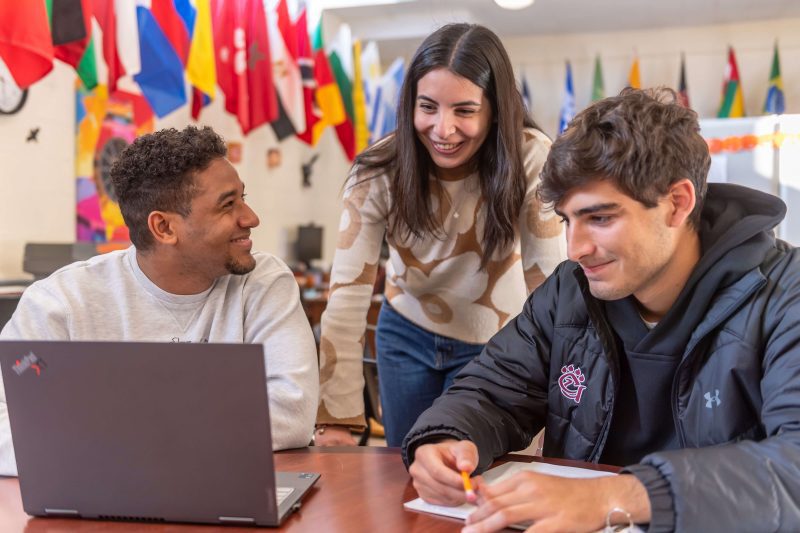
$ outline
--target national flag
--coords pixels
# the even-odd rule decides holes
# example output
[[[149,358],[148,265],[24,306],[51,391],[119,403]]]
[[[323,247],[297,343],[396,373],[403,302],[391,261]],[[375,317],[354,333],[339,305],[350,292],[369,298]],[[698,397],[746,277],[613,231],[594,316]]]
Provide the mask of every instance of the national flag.
[[[321,113],[317,105],[315,96],[317,85],[314,75],[315,66],[313,52],[307,29],[307,11],[305,7],[301,10],[295,25],[295,31],[297,39],[297,56],[303,84],[304,106],[306,125],[304,129],[298,133],[297,138],[314,147],[316,140],[313,134],[315,125],[321,120]]]
[[[212,17],[216,50],[216,62],[218,83],[225,96],[225,109],[236,116],[244,134],[248,133],[259,126],[277,119],[279,112],[278,104],[272,77],[272,64],[269,47],[269,40],[264,7],[262,0],[212,0]]]
[[[217,81],[214,48],[213,32],[211,18],[210,0],[195,0],[195,11],[194,16],[184,15],[187,19],[192,21],[191,32],[191,39],[186,68],[187,79],[192,86],[192,118],[197,121],[201,109],[211,101],[216,95],[216,87]]]
[[[367,112],[365,91],[362,70],[362,50],[361,41],[356,39],[353,44],[353,66],[354,70],[353,89],[354,124],[355,134],[355,153],[357,154],[363,151],[368,146],[370,133],[367,124]]]
[[[269,0],[268,9],[268,20],[274,84],[278,96],[280,108],[279,118],[271,124],[279,140],[288,137],[305,128],[305,114],[303,94],[303,86],[300,69],[297,63],[297,38],[289,16],[287,0]]]
[[[565,92],[560,112],[559,127],[559,134],[564,132],[575,115],[575,100],[572,75],[571,66],[568,60],[566,66]]]
[[[398,102],[405,72],[404,62],[402,58],[397,58],[386,71],[376,92],[374,111],[370,127],[371,135],[371,144],[392,132],[396,129],[396,119]]]
[[[107,84],[109,94],[113,94],[117,88],[117,80],[125,73],[117,50],[116,19],[114,3],[107,0],[94,0],[93,5],[93,13],[102,31],[102,42],[101,46],[103,55],[107,68],[108,83]]]
[[[687,108],[691,107],[689,102],[687,82],[686,80],[685,59],[683,52],[681,56],[680,75],[677,94],[678,98],[678,103],[683,106]]]
[[[141,71],[141,57],[140,52],[141,48],[139,36],[139,21],[138,8],[135,2],[131,0],[114,0],[114,8],[116,20],[116,28],[117,52],[124,69],[124,73],[128,76],[133,76],[137,74]]]
[[[183,64],[160,27],[150,10],[142,6],[137,6],[141,63],[141,70],[133,76],[144,96],[157,116],[161,118],[183,105],[187,102],[183,72]]]
[[[527,78],[523,75],[521,77],[521,81],[520,85],[521,89],[521,94],[526,111],[530,114],[532,110],[532,106],[531,97],[529,86],[527,82]]]
[[[778,50],[777,43],[775,43],[768,90],[764,106],[764,113],[771,114],[782,114],[785,110],[785,100],[782,83]]]
[[[54,53],[47,11],[44,3],[40,1],[20,0],[1,0],[0,5],[0,55],[18,86],[25,89],[46,75],[52,68]]]
[[[158,23],[162,31],[184,66],[188,58],[190,41],[189,32],[185,21],[178,12],[174,0],[150,0],[151,4],[151,12],[153,16]]]
[[[363,48],[361,54],[361,69],[364,88],[364,92],[366,109],[366,123],[369,130],[373,117],[376,93],[381,82],[381,65],[378,47],[376,41],[369,41]]]
[[[638,56],[633,58],[634,59],[629,72],[628,79],[628,87],[641,90],[642,86],[640,73],[639,60]]]
[[[721,102],[718,113],[718,118],[732,118],[745,116],[744,109],[742,89],[733,47],[728,47],[728,62],[726,66],[725,75],[722,92]]]
[[[596,102],[605,98],[604,81],[600,57],[598,54],[595,59],[595,60],[591,101]]]
[[[199,0],[174,0],[175,10],[182,19],[191,39],[193,34],[193,29],[195,25],[197,14],[199,7],[195,7]]]
[[[352,35],[349,25],[341,24],[335,38],[330,44],[330,51],[328,55],[328,60],[339,94],[339,99],[344,107],[345,115],[339,124],[334,124],[338,138],[349,160],[353,160],[356,152],[356,146],[354,122],[353,89],[353,44]],[[320,37],[320,47],[322,47],[321,38],[321,24],[318,30]]]
[[[91,0],[46,0],[47,9],[51,24],[51,31],[55,57],[73,67],[86,88],[90,90],[98,84],[94,44],[92,37],[92,9]]]

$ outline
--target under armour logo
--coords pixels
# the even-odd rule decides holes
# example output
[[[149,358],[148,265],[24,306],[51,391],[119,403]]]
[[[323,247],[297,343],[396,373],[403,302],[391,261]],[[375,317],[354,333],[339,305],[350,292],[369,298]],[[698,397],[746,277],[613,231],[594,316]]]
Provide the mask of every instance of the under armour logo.
[[[721,404],[721,401],[719,397],[719,390],[715,388],[715,393],[713,397],[710,392],[706,392],[704,396],[706,400],[706,408],[710,409]]]
[[[558,382],[562,395],[579,403],[583,392],[586,387],[582,384],[586,379],[581,370],[573,365],[561,367],[562,374],[559,378]]]

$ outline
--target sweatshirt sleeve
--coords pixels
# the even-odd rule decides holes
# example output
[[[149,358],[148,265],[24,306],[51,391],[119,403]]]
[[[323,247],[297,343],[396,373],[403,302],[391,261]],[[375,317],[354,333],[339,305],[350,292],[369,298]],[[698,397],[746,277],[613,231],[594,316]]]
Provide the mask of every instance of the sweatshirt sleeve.
[[[524,153],[524,165],[528,186],[519,221],[522,264],[528,293],[532,292],[566,257],[566,243],[563,225],[553,211],[544,209],[536,194],[536,189],[540,181],[540,174],[550,148],[551,142],[544,134],[537,130],[527,129],[524,133],[523,149]]]
[[[316,422],[358,426],[365,426],[363,398],[364,385],[362,363],[366,320],[378,267],[381,245],[386,229],[388,194],[385,177],[362,179],[354,172],[345,187],[342,215],[331,275],[328,303],[321,322],[320,366],[321,397]]]
[[[270,268],[249,280],[244,329],[244,342],[249,343],[262,343],[264,347],[273,446],[275,450],[307,446],[311,439],[313,431],[315,409],[318,401],[319,383],[315,341],[300,301],[298,287],[293,275],[287,266],[275,258],[269,258],[275,268]]]
[[[62,302],[46,289],[43,282],[39,282],[32,285],[25,290],[12,317],[0,333],[0,340],[69,340],[68,316]],[[17,469],[10,428],[5,392],[2,383],[2,373],[0,373],[0,475],[17,475]]]

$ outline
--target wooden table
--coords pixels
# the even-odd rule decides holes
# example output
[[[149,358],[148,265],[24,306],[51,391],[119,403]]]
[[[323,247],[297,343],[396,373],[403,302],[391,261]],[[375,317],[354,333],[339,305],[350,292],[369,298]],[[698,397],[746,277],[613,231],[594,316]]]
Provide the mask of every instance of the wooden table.
[[[284,471],[304,471],[321,473],[321,478],[305,498],[301,510],[290,517],[280,531],[303,532],[340,532],[347,533],[370,532],[458,532],[463,526],[463,521],[408,511],[403,508],[403,503],[417,497],[397,448],[363,447],[339,448],[311,448],[280,452],[275,455],[277,469]],[[240,532],[269,531],[273,529],[262,529],[174,524],[151,524],[28,517],[22,509],[17,478],[0,478],[0,530],[4,533],[22,532],[29,533],[101,532],[110,531],[118,532],[179,533]],[[507,457],[514,460],[530,462],[531,460],[610,471],[615,468],[570,461],[516,455]]]

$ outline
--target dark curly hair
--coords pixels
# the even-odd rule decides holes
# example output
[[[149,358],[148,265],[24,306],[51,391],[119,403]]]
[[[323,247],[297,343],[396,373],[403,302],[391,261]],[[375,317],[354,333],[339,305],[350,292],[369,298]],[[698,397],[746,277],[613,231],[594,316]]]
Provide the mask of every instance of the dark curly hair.
[[[697,113],[678,104],[675,91],[661,87],[644,90],[626,88],[617,96],[604,99],[592,105],[577,115],[570,123],[565,133],[555,140],[543,169],[537,193],[542,202],[557,205],[571,189],[597,179],[607,179],[626,194],[647,207],[655,207],[660,196],[666,194],[670,186],[681,179],[689,179],[695,187],[696,203],[688,222],[697,230],[707,187],[706,179],[710,164],[710,156],[707,144],[700,135]]]
[[[111,177],[118,199],[123,218],[130,231],[130,239],[138,250],[147,250],[155,243],[148,227],[148,216],[153,210],[175,212],[185,217],[191,213],[191,201],[195,195],[194,176],[208,167],[212,161],[226,155],[226,146],[222,138],[209,127],[198,128],[189,126],[181,131],[170,128],[139,137],[124,150],[111,169]]]

